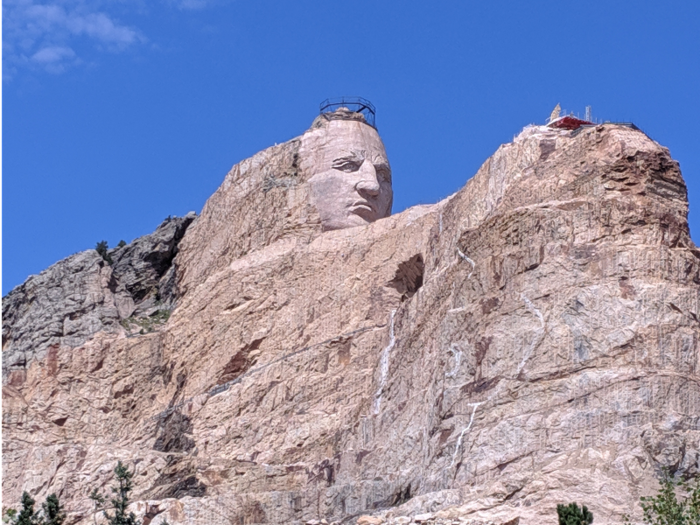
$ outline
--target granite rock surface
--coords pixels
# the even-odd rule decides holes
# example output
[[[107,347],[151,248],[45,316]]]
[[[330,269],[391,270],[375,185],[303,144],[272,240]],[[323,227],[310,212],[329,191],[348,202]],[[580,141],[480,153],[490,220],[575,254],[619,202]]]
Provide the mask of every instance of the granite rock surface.
[[[118,324],[139,326],[137,322],[156,311],[169,311],[174,305],[176,297],[175,269],[172,264],[179,242],[196,215],[193,213],[181,218],[167,218],[153,233],[139,238],[127,245],[109,250],[111,265],[94,250],[80,252],[60,261],[38,275],[31,276],[3,298],[3,382],[8,382],[13,371],[20,382],[31,360],[45,358],[48,352],[54,352],[60,347],[71,348],[78,347],[99,331],[115,334],[122,332]]]
[[[169,271],[140,279],[143,269],[123,261],[125,307],[110,297],[110,276],[122,262],[109,269],[87,251],[59,264],[7,296],[11,315],[2,314],[12,345],[21,340],[24,361],[15,363],[3,390],[3,503],[18,501],[23,489],[39,499],[55,491],[67,505],[73,523],[92,523],[91,487],[108,488],[117,459],[136,469],[133,509],[149,524],[312,523],[555,523],[557,502],[585,502],[600,522],[621,522],[623,513],[639,518],[638,497],[652,492],[661,467],[691,478],[700,470],[700,253],[688,236],[686,188],[677,164],[666,150],[638,130],[609,124],[572,132],[530,126],[494,154],[459,192],[435,205],[415,207],[365,226],[324,232],[308,203],[308,186],[298,160],[300,138],[264,151],[234,167],[178,245],[172,284],[178,291],[177,304],[167,321],[142,334],[127,331],[118,321],[131,314]],[[78,282],[89,307],[72,306],[80,336],[59,327],[51,298]]]

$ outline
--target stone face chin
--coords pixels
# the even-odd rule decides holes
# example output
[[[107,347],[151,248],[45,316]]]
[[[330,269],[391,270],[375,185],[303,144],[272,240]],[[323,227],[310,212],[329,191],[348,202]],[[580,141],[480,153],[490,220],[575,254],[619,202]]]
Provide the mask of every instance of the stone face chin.
[[[641,520],[638,496],[652,494],[661,467],[690,478],[700,471],[700,329],[700,253],[688,236],[686,186],[670,153],[639,131],[608,124],[574,133],[531,126],[498,150],[459,192],[441,202],[390,215],[390,185],[379,180],[383,148],[374,130],[361,122],[332,121],[236,165],[196,219],[174,223],[122,249],[111,268],[90,252],[62,261],[9,294],[3,302],[3,471],[3,503],[18,503],[24,489],[39,501],[56,492],[75,523],[93,523],[89,490],[111,486],[111,470],[120,459],[136,471],[133,511],[157,525],[165,518],[173,525],[278,524],[318,520],[373,523],[441,520],[529,524],[554,521],[557,503],[587,504],[598,523]],[[356,210],[353,192],[376,192],[366,210]],[[343,166],[348,149],[357,165]]]

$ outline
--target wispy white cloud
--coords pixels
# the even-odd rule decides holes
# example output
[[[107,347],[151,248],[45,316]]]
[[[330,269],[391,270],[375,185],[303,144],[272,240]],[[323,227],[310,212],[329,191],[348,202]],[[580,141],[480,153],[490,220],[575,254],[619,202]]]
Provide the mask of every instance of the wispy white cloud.
[[[51,72],[58,73],[73,65],[80,63],[80,58],[74,48],[81,44],[81,39],[100,50],[119,51],[146,40],[137,29],[121,24],[105,12],[99,11],[83,0],[57,0],[41,3],[35,0],[4,0],[3,5],[3,77],[11,77],[20,67],[39,67]]]
[[[74,57],[75,55],[74,51],[70,48],[66,47],[55,46],[53,47],[45,47],[34,54],[31,58],[32,61],[45,64],[58,62],[64,59],[69,59]]]
[[[60,73],[74,66],[87,61],[88,49],[117,52],[148,41],[138,28],[120,23],[110,12],[119,9],[146,15],[154,4],[143,0],[2,0],[3,34],[3,80],[11,79],[20,69],[41,69],[54,73]],[[231,0],[162,0],[156,4],[165,5],[184,11],[199,10],[227,3]]]

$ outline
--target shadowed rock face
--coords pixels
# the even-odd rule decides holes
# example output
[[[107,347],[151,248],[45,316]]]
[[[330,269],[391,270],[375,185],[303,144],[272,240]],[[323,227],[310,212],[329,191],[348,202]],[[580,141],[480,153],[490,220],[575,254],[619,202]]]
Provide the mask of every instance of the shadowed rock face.
[[[585,502],[600,522],[618,521],[625,512],[639,517],[638,496],[650,493],[661,466],[688,477],[700,470],[699,377],[700,254],[688,234],[686,189],[678,167],[667,151],[639,131],[607,124],[575,133],[531,127],[497,151],[458,193],[435,205],[416,207],[363,226],[325,231],[302,156],[305,137],[269,149],[235,166],[180,243],[174,263],[179,292],[177,306],[167,323],[144,335],[99,330],[78,347],[62,344],[28,362],[25,373],[3,389],[3,501],[19,501],[22,489],[39,498],[59,492],[77,523],[91,523],[89,488],[109,485],[111,469],[119,458],[136,468],[135,510],[158,524],[291,523],[324,518],[349,522],[361,514],[398,515],[433,512],[447,520],[462,517],[503,522],[519,517],[524,524],[552,520],[557,502]]]
[[[61,347],[77,348],[98,332],[121,333],[128,318],[141,319],[157,311],[171,311],[176,299],[174,259],[178,244],[196,216],[192,213],[184,218],[168,218],[151,234],[139,238],[127,245],[110,250],[111,266],[94,249],[75,254],[59,262],[12,290],[3,300],[3,382],[8,381],[13,370],[20,381],[32,359],[45,357],[48,351],[54,352]]]

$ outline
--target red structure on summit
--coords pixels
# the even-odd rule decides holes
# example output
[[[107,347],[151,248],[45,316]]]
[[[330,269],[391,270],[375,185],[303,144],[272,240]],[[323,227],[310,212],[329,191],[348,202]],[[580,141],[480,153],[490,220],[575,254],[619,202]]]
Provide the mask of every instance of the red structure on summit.
[[[561,112],[561,107],[558,103],[553,110],[548,120],[547,126],[553,128],[569,130],[575,130],[580,128],[583,126],[592,126],[596,124],[592,122],[591,111],[591,107],[587,105],[585,120],[575,117],[572,113],[568,115],[560,116]]]
[[[549,122],[546,126],[559,129],[575,130],[583,126],[591,126],[595,125],[595,123],[585,120],[580,119],[571,115],[564,115],[566,116],[559,117]]]

